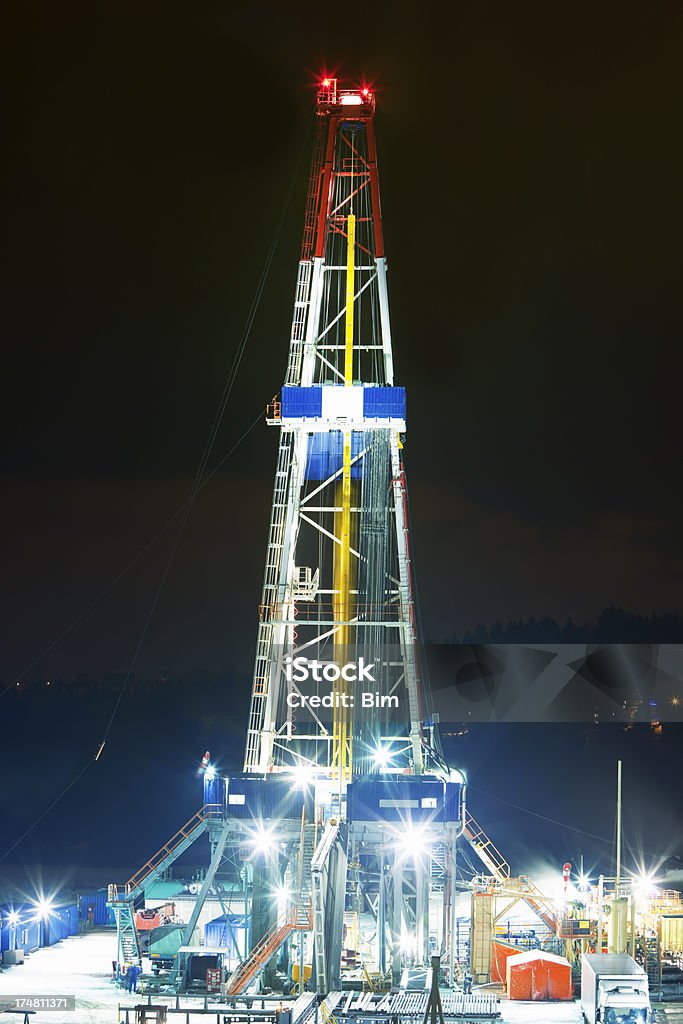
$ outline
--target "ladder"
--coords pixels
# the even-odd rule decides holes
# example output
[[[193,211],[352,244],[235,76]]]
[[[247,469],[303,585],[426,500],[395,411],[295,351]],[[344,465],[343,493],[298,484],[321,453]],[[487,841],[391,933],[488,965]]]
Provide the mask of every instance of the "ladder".
[[[287,496],[289,477],[288,469],[292,444],[291,435],[282,432],[280,438],[267,546],[266,562],[263,585],[261,611],[258,629],[251,704],[247,734],[245,757],[245,771],[254,771],[258,767],[260,743],[269,684],[270,660],[273,629],[272,619],[274,605],[277,599],[278,581],[282,556],[285,516],[287,508]]]
[[[314,254],[313,253],[319,205],[320,179],[322,168],[326,135],[325,117],[317,116],[316,121],[315,137],[311,168],[307,193],[301,254],[301,261],[310,261]]]

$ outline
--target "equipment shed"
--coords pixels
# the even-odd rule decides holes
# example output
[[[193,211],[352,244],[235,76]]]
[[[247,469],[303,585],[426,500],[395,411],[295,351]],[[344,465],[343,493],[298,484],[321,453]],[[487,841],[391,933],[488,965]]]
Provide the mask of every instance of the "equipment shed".
[[[573,999],[570,964],[566,958],[539,950],[535,950],[508,957],[506,964],[506,986],[508,998],[518,1000],[569,1000]]]

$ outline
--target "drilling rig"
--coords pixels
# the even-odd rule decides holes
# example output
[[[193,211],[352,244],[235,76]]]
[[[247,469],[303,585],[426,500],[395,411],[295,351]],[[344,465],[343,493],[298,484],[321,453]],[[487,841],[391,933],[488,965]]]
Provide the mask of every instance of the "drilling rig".
[[[312,158],[284,384],[265,415],[279,437],[243,771],[224,779],[206,770],[204,808],[128,884],[109,893],[130,960],[136,955],[126,913],[153,880],[200,835],[209,834],[212,856],[197,902],[198,908],[227,861],[238,866],[245,881],[243,906],[248,942],[227,983],[229,997],[254,990],[286,951],[296,947],[300,985],[307,976],[319,994],[342,988],[343,972],[373,973],[396,985],[406,964],[429,966],[434,950],[449,958],[453,980],[456,844],[465,827],[464,777],[445,762],[421,667],[418,647],[403,448],[406,429],[406,390],[395,378],[375,132],[375,97],[370,87],[342,88],[336,78],[325,78],[318,85]],[[200,910],[189,921],[183,942],[188,949]]]

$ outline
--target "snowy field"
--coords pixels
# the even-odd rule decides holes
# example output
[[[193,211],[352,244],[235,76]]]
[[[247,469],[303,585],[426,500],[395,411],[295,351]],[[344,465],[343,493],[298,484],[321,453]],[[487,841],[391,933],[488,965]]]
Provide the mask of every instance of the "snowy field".
[[[0,1004],[4,995],[75,995],[76,1011],[37,1012],[30,1019],[32,1024],[118,1024],[126,1019],[122,1009],[144,1000],[144,996],[130,994],[114,986],[111,977],[111,964],[116,955],[116,932],[101,930],[69,938],[53,946],[38,950],[27,958],[25,964],[3,969],[0,973]],[[522,1003],[503,1000],[501,1021],[505,1024],[581,1024],[582,1017],[577,1003]],[[678,1004],[659,1011],[657,1020],[663,1024],[683,1024],[683,1004]],[[0,1024],[22,1024],[21,1015],[0,1013]],[[169,1014],[169,1024],[185,1024],[185,1015]],[[181,1005],[193,1004],[200,1008],[203,1000],[181,997]],[[173,1000],[156,996],[152,1001],[172,1004]],[[203,1020],[199,1015],[189,1019],[197,1024]],[[214,1016],[202,1018],[209,1024],[216,1020]],[[133,1024],[134,1015],[131,1011],[129,1020]]]
[[[37,1012],[29,1019],[37,1024],[43,1021],[47,1024],[103,1024],[118,1021],[117,1005],[126,994],[114,986],[111,980],[112,961],[116,956],[116,933],[110,929],[68,938],[52,946],[39,949],[27,957],[24,964],[5,968],[0,975],[0,1003],[4,995],[76,995],[76,1011]],[[2,1013],[0,1017],[3,1023],[23,1021],[19,1015]]]

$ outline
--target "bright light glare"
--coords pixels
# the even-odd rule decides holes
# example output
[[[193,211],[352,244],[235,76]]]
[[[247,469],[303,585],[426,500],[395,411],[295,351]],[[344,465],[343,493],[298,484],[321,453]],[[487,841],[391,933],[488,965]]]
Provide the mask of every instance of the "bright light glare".
[[[322,86],[326,88],[329,88],[331,83],[329,78],[324,78],[322,82]]]
[[[275,839],[271,830],[262,826],[258,826],[252,836],[251,841],[256,852],[266,852],[272,849],[275,845]]]
[[[426,852],[430,838],[423,828],[419,828],[408,826],[405,830],[397,834],[396,843],[406,857],[418,858]]]
[[[588,875],[584,874],[579,875],[578,885],[580,889],[588,889],[591,883]]]
[[[373,761],[375,765],[382,770],[385,770],[393,765],[392,758],[392,753],[387,748],[379,746],[373,754]]]
[[[14,925],[18,922],[19,918],[19,914],[15,911],[10,911],[8,916],[10,925]]]
[[[401,930],[400,945],[401,952],[408,954],[414,954],[417,948],[416,935],[409,933],[404,925]]]
[[[50,898],[40,897],[37,901],[33,901],[37,911],[36,917],[45,920],[49,917],[53,909],[53,902]]]
[[[206,780],[211,781],[215,780],[216,774],[216,769],[214,765],[208,764],[205,772],[205,776]]]
[[[313,781],[315,773],[313,766],[307,763],[300,762],[293,766],[292,770],[296,783],[299,788],[304,788],[310,784]]]
[[[357,94],[348,94],[342,96],[340,100],[341,105],[351,106],[354,105],[362,105],[362,97]]]
[[[635,878],[634,891],[637,897],[641,899],[651,896],[657,887],[655,879],[654,873],[650,872],[642,872]]]

